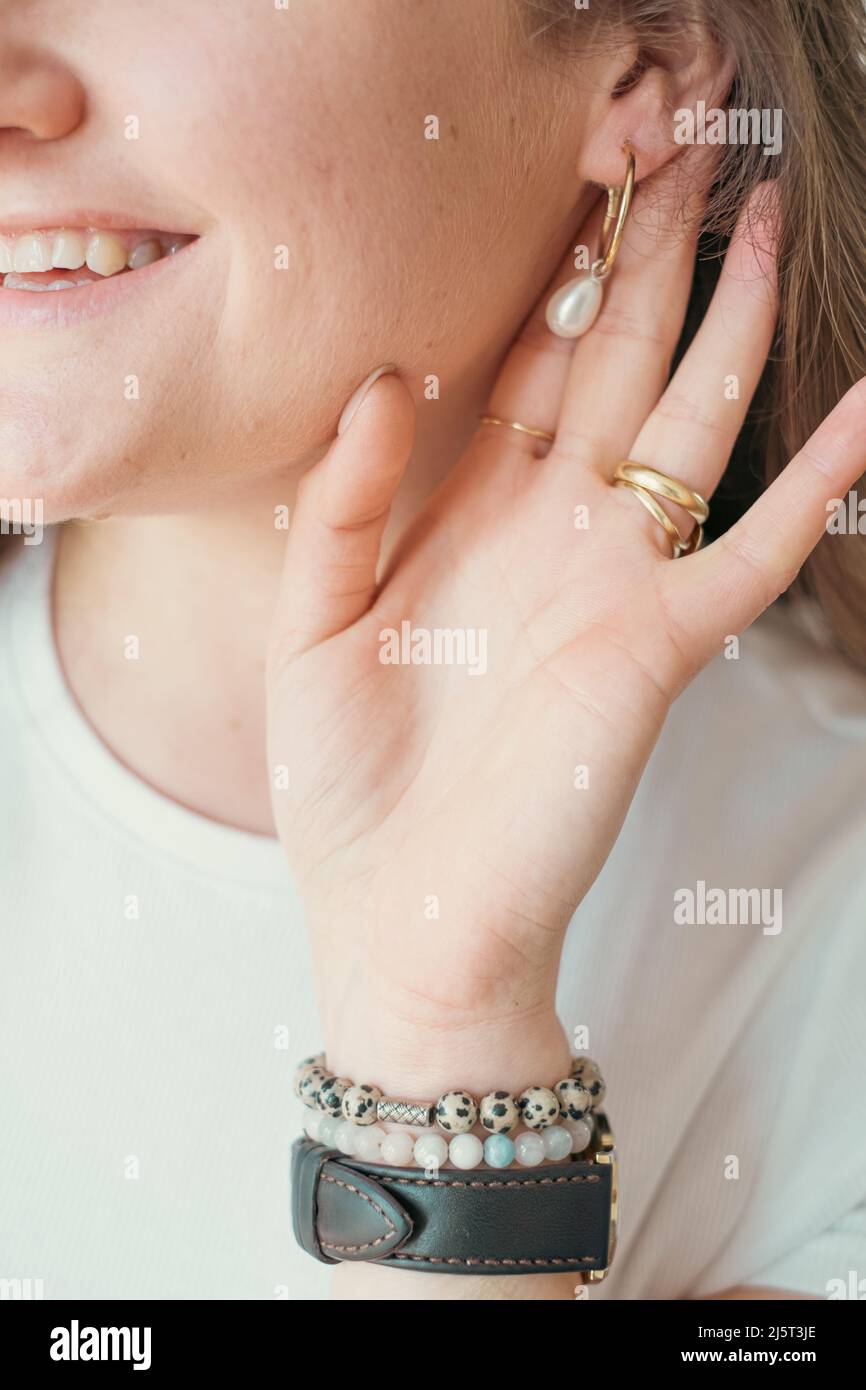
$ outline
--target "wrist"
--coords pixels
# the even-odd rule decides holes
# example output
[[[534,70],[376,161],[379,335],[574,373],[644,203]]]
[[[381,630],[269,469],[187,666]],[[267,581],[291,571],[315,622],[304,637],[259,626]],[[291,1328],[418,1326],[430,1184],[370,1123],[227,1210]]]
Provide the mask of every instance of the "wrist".
[[[495,1089],[506,1089],[516,1094],[532,1084],[550,1086],[568,1074],[570,1055],[566,1034],[551,1005],[497,1017],[473,1017],[462,1014],[460,1019],[412,1021],[380,1010],[355,1018],[343,1016],[325,1039],[329,1068],[334,1074],[379,1087],[385,1094],[401,1099],[435,1101],[443,1092],[462,1088],[479,1097]]]
[[[346,921],[345,904],[331,903],[329,911],[308,907],[308,921],[315,954],[328,1067],[332,1074],[375,1086],[389,1096],[433,1100],[445,1091],[461,1087],[481,1096],[494,1089],[522,1090],[531,1085],[551,1085],[568,1074],[569,1043],[554,1009],[560,950],[549,947],[535,960],[529,952],[521,960],[500,941],[491,946],[478,920],[456,928],[449,918],[449,931],[436,935],[409,927],[399,933],[379,920]]]

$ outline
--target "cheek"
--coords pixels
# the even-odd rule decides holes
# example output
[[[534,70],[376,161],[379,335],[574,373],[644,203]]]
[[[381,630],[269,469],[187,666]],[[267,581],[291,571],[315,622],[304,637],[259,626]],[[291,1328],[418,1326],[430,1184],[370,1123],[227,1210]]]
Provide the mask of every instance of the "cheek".
[[[436,67],[417,46],[424,35],[395,36],[376,27],[365,7],[363,25],[335,25],[329,7],[304,8],[302,33],[280,49],[258,55],[253,87],[244,71],[223,72],[198,92],[196,179],[218,211],[226,259],[218,348],[211,364],[238,405],[281,375],[281,391],[269,395],[296,432],[300,451],[320,443],[352,389],[373,367],[392,359],[413,379],[435,371],[445,383],[471,364],[507,326],[515,304],[515,278],[528,268],[523,232],[506,204],[497,170],[511,162],[495,103],[488,100],[488,120],[479,119],[479,80],[455,38],[455,53],[443,52],[442,34],[435,30]],[[217,143],[207,137],[208,112],[226,103],[233,116]],[[429,139],[429,114],[439,111],[437,139]]]

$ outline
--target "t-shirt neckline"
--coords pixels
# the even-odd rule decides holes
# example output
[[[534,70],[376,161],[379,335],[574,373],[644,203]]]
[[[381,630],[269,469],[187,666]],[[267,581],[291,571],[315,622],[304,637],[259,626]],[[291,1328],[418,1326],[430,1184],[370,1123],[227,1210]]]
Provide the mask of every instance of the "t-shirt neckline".
[[[21,547],[24,552],[11,560],[7,594],[10,602],[10,644],[11,676],[15,694],[42,749],[56,767],[62,770],[95,813],[158,851],[206,873],[263,887],[287,887],[291,876],[278,840],[221,824],[180,805],[148,785],[115,757],[86,719],[66,683],[55,644],[53,629],[52,596],[57,527],[46,529],[40,546]]]

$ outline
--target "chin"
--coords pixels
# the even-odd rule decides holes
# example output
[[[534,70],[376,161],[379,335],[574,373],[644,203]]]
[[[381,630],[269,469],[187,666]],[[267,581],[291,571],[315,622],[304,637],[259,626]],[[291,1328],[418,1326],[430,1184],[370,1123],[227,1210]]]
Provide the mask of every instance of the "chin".
[[[52,428],[43,418],[37,424],[31,421],[17,425],[8,421],[0,429],[0,497],[21,501],[27,499],[41,502],[45,525],[107,511],[108,481],[113,471],[99,445],[84,433],[73,433],[69,426]]]

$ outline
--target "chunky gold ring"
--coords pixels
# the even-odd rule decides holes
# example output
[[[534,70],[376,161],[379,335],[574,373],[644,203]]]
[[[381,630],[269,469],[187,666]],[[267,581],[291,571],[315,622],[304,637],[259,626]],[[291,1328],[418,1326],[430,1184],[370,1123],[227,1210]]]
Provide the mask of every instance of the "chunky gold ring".
[[[694,553],[701,545],[703,538],[703,524],[709,516],[709,507],[704,498],[678,480],[647,466],[626,460],[617,467],[614,477],[614,486],[629,487],[664,530],[671,542],[674,558]],[[674,502],[688,512],[698,524],[688,537],[684,537],[657,499],[659,497]]]
[[[487,415],[481,415],[478,420],[483,424],[508,427],[525,434],[552,443],[556,436],[544,430],[526,426],[518,422]]]
[[[688,512],[699,525],[703,525],[709,517],[709,506],[702,496],[678,480],[651,467],[625,459],[617,468],[615,477],[638,485],[660,497],[675,503]]]

